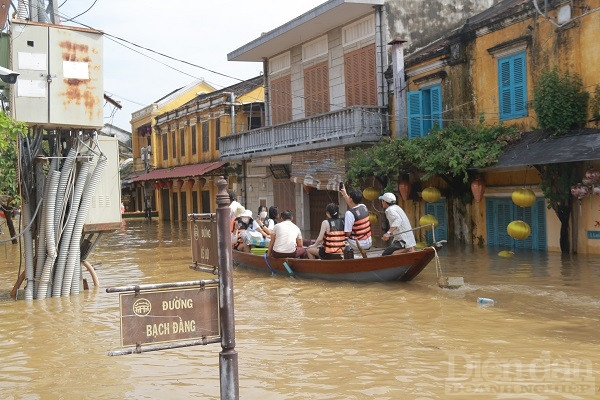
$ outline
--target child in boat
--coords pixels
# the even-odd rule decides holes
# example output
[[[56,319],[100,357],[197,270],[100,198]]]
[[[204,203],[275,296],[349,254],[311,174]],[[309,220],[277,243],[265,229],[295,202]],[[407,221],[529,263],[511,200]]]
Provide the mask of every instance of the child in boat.
[[[314,244],[307,247],[307,254],[309,259],[314,259],[318,258],[325,259],[342,259],[343,251],[346,239],[344,229],[344,219],[340,218],[338,205],[334,203],[329,203],[326,207],[326,219],[322,221],[320,232]]]

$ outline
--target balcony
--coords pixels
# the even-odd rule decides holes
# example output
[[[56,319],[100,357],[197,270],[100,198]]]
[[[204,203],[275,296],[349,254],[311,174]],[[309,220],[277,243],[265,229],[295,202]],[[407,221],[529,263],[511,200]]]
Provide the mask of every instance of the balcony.
[[[219,138],[220,160],[238,160],[326,148],[376,142],[388,134],[385,113],[387,109],[378,107],[351,107],[320,115],[253,130]]]

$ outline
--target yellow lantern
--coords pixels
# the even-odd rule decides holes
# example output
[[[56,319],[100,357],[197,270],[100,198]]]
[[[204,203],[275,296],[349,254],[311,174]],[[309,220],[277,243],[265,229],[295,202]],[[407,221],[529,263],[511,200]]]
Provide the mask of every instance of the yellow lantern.
[[[417,241],[415,248],[418,249],[422,249],[428,246],[429,245],[425,242],[422,241],[418,242]]]
[[[420,226],[434,225],[434,227],[438,227],[439,223],[437,219],[434,215],[426,214],[419,219],[419,222]]]
[[[531,230],[530,226],[525,222],[520,220],[516,220],[509,223],[507,227],[507,233],[513,238],[519,240],[523,240],[530,236]]]
[[[536,201],[536,197],[534,193],[529,189],[521,188],[513,191],[512,196],[512,201],[517,205],[521,207],[529,207],[533,205]]]
[[[369,220],[371,225],[373,225],[379,221],[379,217],[377,213],[372,211],[370,212],[369,213]]]
[[[422,191],[421,196],[422,197],[424,201],[431,203],[437,202],[441,197],[441,195],[440,191],[436,188],[431,186],[426,188]]]
[[[498,256],[506,258],[511,258],[515,256],[514,252],[507,250],[503,250],[498,253]]]
[[[363,198],[365,198],[367,200],[372,201],[378,199],[378,198],[380,194],[378,190],[373,187],[368,187],[363,190]]]

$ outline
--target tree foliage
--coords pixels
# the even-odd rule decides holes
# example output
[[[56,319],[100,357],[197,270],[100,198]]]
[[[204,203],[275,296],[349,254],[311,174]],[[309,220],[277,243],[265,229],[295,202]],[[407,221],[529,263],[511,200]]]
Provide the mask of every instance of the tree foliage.
[[[577,74],[563,73],[559,72],[558,68],[554,67],[553,69],[540,75],[538,82],[534,89],[534,94],[533,107],[536,113],[537,121],[541,129],[553,135],[564,135],[572,129],[584,126],[587,120],[589,93],[584,90],[581,78]]]
[[[26,133],[26,125],[13,119],[8,115],[0,110],[0,176],[3,176],[0,180],[0,205],[7,209],[17,205],[19,200],[18,192],[17,161],[17,135]]]
[[[504,147],[509,143],[519,138],[521,134],[514,128],[499,124],[488,126],[482,120],[475,125],[451,125],[444,129],[435,129],[423,138],[410,139],[406,138],[383,140],[370,148],[354,150],[348,160],[347,177],[353,184],[373,176],[377,178],[386,190],[392,190],[397,182],[399,176],[408,173],[420,173],[423,181],[435,176],[440,176],[451,185],[460,185],[462,191],[470,179],[471,170],[487,166],[496,162]]]

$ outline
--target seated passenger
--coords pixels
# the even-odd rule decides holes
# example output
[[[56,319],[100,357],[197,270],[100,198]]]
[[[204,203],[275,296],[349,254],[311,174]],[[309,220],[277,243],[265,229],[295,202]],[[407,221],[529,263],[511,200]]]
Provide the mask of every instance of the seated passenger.
[[[306,250],[302,246],[302,237],[300,229],[291,221],[292,217],[292,211],[285,211],[280,214],[282,221],[275,225],[272,231],[269,246],[268,255],[277,258],[306,258]]]
[[[239,251],[249,252],[250,250],[249,246],[243,241],[242,235],[248,230],[254,230],[254,226],[255,222],[252,218],[252,210],[244,210],[239,217],[235,218],[234,223],[234,230],[232,240],[232,244],[233,248]]]
[[[341,259],[346,239],[344,228],[344,219],[340,218],[338,204],[331,203],[326,206],[326,219],[322,221],[320,232],[314,244],[307,247],[307,252],[308,258],[313,259],[317,258],[326,259]]]
[[[258,226],[257,232],[258,231],[262,234],[266,245],[268,248],[268,243],[270,239],[271,232],[275,224],[274,219],[269,216],[267,212],[267,206],[261,205],[258,210],[258,218],[255,220]]]

